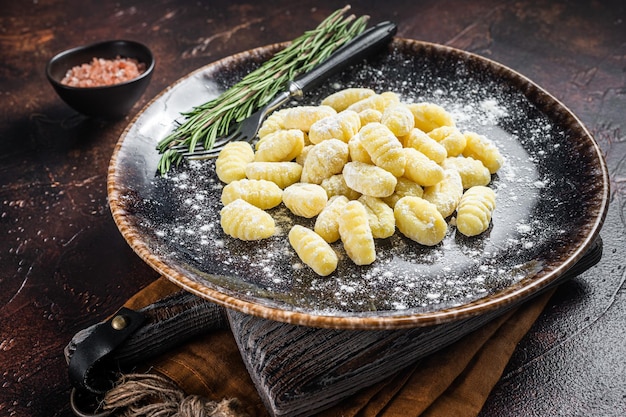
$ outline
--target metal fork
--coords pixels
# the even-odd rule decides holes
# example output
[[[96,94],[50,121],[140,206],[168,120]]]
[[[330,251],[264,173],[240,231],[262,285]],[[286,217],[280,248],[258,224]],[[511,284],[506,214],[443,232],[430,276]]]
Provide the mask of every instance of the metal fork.
[[[226,144],[232,141],[245,141],[252,143],[256,136],[260,127],[267,116],[274,110],[282,105],[292,97],[290,90],[287,90],[276,95],[271,102],[267,104],[249,116],[237,125],[236,128],[232,129],[230,134],[216,139],[213,145],[210,149],[205,149],[202,143],[197,143],[195,148],[191,150],[185,145],[177,145],[171,148],[178,151],[184,157],[190,160],[199,160],[217,157],[219,153]]]
[[[190,160],[199,160],[217,157],[219,153],[226,144],[232,141],[245,141],[252,143],[255,139],[259,129],[265,119],[269,114],[292,98],[301,99],[304,95],[320,85],[329,77],[347,67],[360,61],[388,43],[397,31],[397,24],[390,22],[382,22],[365,31],[355,38],[335,51],[330,57],[312,70],[289,82],[285,91],[278,94],[267,104],[238,124],[229,135],[216,139],[212,148],[206,150],[200,142],[193,150],[184,145],[178,145],[171,148],[178,151],[184,157]]]

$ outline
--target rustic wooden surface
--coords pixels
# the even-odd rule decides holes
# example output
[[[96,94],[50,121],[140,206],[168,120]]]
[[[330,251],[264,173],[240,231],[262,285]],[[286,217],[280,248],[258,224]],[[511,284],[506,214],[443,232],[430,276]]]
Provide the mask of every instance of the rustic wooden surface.
[[[108,163],[115,143],[132,116],[155,95],[182,76],[207,63],[253,47],[292,39],[346,3],[327,1],[275,1],[270,3],[229,1],[133,0],[121,2],[40,0],[33,2],[1,2],[0,11],[0,287],[0,416],[71,416],[68,402],[69,386],[62,349],[74,333],[115,311],[124,300],[158,276],[127,247],[108,212],[105,186]],[[392,20],[398,22],[400,36],[440,43],[471,51],[509,66],[539,83],[569,107],[590,128],[606,155],[612,182],[612,202],[602,234],[605,248],[602,263],[560,289],[530,333],[521,342],[506,371],[483,409],[482,416],[621,416],[626,412],[626,290],[626,158],[625,117],[626,15],[623,1],[490,1],[484,0],[374,1],[350,1],[355,14],[370,14],[373,21]],[[126,120],[107,122],[81,117],[59,100],[44,77],[45,62],[57,52],[72,46],[113,38],[126,38],[146,43],[158,58],[152,84]]]

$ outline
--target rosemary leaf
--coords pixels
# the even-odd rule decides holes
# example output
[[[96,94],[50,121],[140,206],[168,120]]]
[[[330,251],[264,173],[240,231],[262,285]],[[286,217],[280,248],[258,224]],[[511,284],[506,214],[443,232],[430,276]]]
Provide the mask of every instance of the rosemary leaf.
[[[183,160],[181,148],[192,150],[201,145],[206,149],[211,149],[216,139],[227,134],[232,125],[242,121],[268,102],[277,94],[283,90],[287,82],[312,69],[331,55],[336,49],[362,32],[367,24],[368,17],[364,16],[357,18],[353,15],[345,16],[349,5],[332,13],[314,29],[305,32],[255,70],[249,73],[238,82],[216,98],[182,113],[184,121],[176,126],[171,133],[157,144],[157,150],[162,154],[156,170],[163,176],[173,167],[178,166]]]

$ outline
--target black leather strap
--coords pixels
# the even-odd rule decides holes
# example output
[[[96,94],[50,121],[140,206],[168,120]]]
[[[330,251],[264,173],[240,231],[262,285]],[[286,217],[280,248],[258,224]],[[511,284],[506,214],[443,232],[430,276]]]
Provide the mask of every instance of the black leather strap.
[[[143,315],[135,311],[123,307],[110,319],[95,326],[90,334],[79,344],[69,360],[69,379],[76,388],[96,394],[102,394],[112,387],[112,383],[117,379],[111,375],[116,371],[116,365],[107,362],[107,356],[119,346],[141,326],[145,319]]]
[[[212,330],[223,329],[228,327],[225,311],[223,307],[181,289],[136,311],[125,308],[120,309],[117,314],[108,320],[91,326],[78,332],[66,347],[64,352],[69,366],[69,376],[72,383],[81,393],[103,394],[118,380],[120,374],[157,356],[164,353],[194,337]]]

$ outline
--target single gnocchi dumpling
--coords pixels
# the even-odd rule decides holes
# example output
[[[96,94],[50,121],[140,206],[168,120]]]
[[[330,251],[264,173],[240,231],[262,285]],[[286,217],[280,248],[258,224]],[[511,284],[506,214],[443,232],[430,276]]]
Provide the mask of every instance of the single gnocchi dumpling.
[[[397,103],[386,108],[381,117],[381,123],[387,127],[395,136],[399,137],[407,135],[414,128],[415,122],[413,114],[405,104],[401,103]]]
[[[402,144],[389,128],[381,123],[370,123],[362,128],[359,132],[360,140],[363,147],[370,156],[374,164],[384,169],[392,174],[396,177],[400,177],[404,174],[406,162]]]
[[[254,160],[257,162],[286,162],[291,161],[297,157],[302,151],[304,147],[304,135],[302,131],[297,129],[291,129],[287,130],[280,130],[267,135],[258,142]]]
[[[422,102],[418,103],[412,103],[407,105],[414,117],[415,127],[427,133],[441,126],[455,126],[455,122],[452,116],[442,106],[429,102]]]
[[[364,206],[368,215],[368,219],[372,234],[375,239],[384,239],[393,235],[395,231],[395,219],[393,211],[384,201],[378,198],[364,195],[357,200]]]
[[[344,179],[348,187],[362,194],[377,197],[385,197],[390,196],[394,192],[397,181],[396,177],[392,174],[384,169],[377,166],[359,162],[349,162],[344,166],[343,173]]]
[[[242,199],[264,210],[278,206],[282,201],[282,189],[275,183],[267,180],[241,179],[228,184],[223,188],[221,196],[221,201],[225,206],[238,199]]]
[[[446,158],[441,165],[444,169],[452,169],[457,171],[461,177],[464,189],[466,189],[479,185],[485,186],[489,184],[491,180],[491,175],[489,171],[482,163],[482,162],[471,157],[456,156],[458,157],[454,157]]]
[[[406,166],[404,176],[424,187],[433,186],[443,179],[444,175],[444,171],[442,167],[422,153],[413,148],[404,148],[406,160]]]
[[[347,110],[352,110],[358,113],[368,109],[373,109],[383,113],[385,109],[389,106],[400,102],[400,98],[398,94],[390,91],[387,91],[380,94],[376,94],[354,103],[347,108]]]
[[[396,204],[394,208],[394,214],[397,228],[404,236],[425,246],[434,246],[441,242],[447,233],[447,224],[445,220],[434,204],[418,197],[407,196],[400,199]]]
[[[296,252],[299,258],[316,273],[321,276],[327,276],[336,270],[338,263],[338,256],[329,244],[317,234],[313,231],[301,225],[294,225],[290,230],[288,237],[290,243]]]
[[[394,193],[390,196],[383,198],[383,201],[393,209],[399,199],[403,197],[408,196],[423,197],[423,189],[420,185],[413,181],[405,177],[398,178]]]
[[[458,128],[451,126],[442,126],[429,132],[428,131],[428,136],[440,143],[445,149],[448,157],[452,157],[461,155],[465,148],[466,144],[466,139],[462,132]]]
[[[314,231],[322,237],[326,242],[331,243],[335,242],[340,238],[339,231],[339,217],[345,206],[349,202],[348,198],[342,195],[338,195],[330,198],[324,208],[315,219]]]
[[[357,133],[349,140],[348,144],[349,150],[349,154],[351,161],[356,161],[371,164],[373,164],[372,160],[368,152],[363,146],[361,139],[361,135]]]
[[[375,91],[371,89],[354,87],[355,88],[346,88],[333,93],[326,97],[321,101],[321,105],[325,105],[334,108],[338,113],[348,108],[352,104],[369,97],[375,95]]]
[[[307,218],[312,218],[319,214],[324,208],[328,200],[326,192],[320,185],[307,183],[296,183],[291,185],[283,190],[283,202],[288,209],[295,215]]]
[[[464,191],[462,181],[460,175],[456,170],[449,169],[444,171],[444,178],[438,183],[433,186],[427,187],[424,189],[423,198],[435,205],[444,218],[446,218],[453,214],[457,207]]]
[[[237,199],[222,208],[220,212],[220,223],[224,232],[230,236],[244,241],[259,240],[268,238],[274,234],[275,230],[275,223],[270,214],[242,199]]]
[[[473,132],[465,132],[464,135],[467,141],[465,149],[463,151],[463,156],[473,158],[481,161],[491,174],[496,173],[501,167],[503,163],[503,158],[495,143],[484,136]]]
[[[283,115],[287,109],[282,109],[273,112],[264,120],[259,129],[257,136],[261,139],[271,133],[273,133],[284,128],[283,123]]]
[[[445,147],[425,133],[419,129],[413,128],[410,133],[402,138],[402,141],[405,147],[409,148],[413,148],[419,151],[435,162],[439,164],[447,157],[447,151]]]
[[[302,166],[295,162],[251,162],[246,165],[245,170],[246,175],[248,179],[267,180],[273,182],[283,189],[299,181],[302,173]]]
[[[347,143],[359,130],[361,126],[361,121],[359,116],[355,111],[346,110],[331,116],[316,121],[310,128],[308,135],[310,143],[318,144],[326,140],[333,139],[337,139]]]
[[[249,143],[241,141],[228,142],[221,151],[220,151],[216,160],[216,174],[221,181],[227,184],[231,182],[245,178],[245,168],[248,163],[254,160],[254,151]]]
[[[486,231],[490,224],[493,212],[496,206],[496,194],[491,188],[483,186],[476,186],[467,190],[463,195],[458,206],[457,211],[456,226],[458,231],[464,235],[469,237],[478,235]]]
[[[376,258],[376,252],[374,240],[365,207],[359,201],[350,201],[344,207],[339,219],[339,231],[341,240],[348,256],[356,265],[368,265],[374,262]]]
[[[355,200],[359,198],[361,194],[354,190],[348,187],[342,174],[337,174],[325,179],[324,179],[320,185],[326,190],[329,199],[334,196],[341,195],[346,197],[350,200]]]
[[[381,122],[382,116],[382,112],[379,111],[375,109],[365,109],[358,113],[360,119],[361,125],[361,126],[365,126],[365,125],[370,123]]]
[[[309,151],[304,163],[301,177],[301,181],[309,183],[319,184],[325,179],[333,175],[341,173],[349,158],[349,153],[348,144],[338,139],[328,139],[316,145]]]
[[[296,129],[301,130],[304,132],[308,132],[313,124],[317,121],[336,114],[337,112],[330,106],[322,105],[324,106],[298,106],[285,109],[285,111],[282,115],[282,124],[285,129]]]

